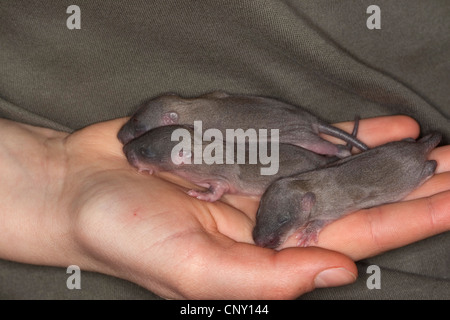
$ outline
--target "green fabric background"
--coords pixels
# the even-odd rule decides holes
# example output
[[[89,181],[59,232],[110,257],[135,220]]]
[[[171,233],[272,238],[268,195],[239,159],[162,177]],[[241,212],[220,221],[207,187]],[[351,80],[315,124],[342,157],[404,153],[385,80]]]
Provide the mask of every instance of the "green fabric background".
[[[72,131],[96,122],[130,115],[142,101],[165,92],[175,92],[190,97],[215,90],[271,96],[306,108],[327,121],[334,122],[353,119],[356,114],[363,118],[391,114],[407,114],[419,121],[423,132],[438,130],[444,134],[446,143],[450,142],[450,5],[449,0],[367,1],[212,0],[120,1],[55,0],[38,1],[2,0],[0,4],[0,117],[61,130]],[[359,262],[360,277],[356,283],[345,287],[317,290],[301,297],[305,299],[330,298],[375,298],[450,299],[450,237],[447,233]],[[131,283],[99,274],[82,272],[82,290],[67,290],[65,269],[26,265],[0,260],[0,298],[156,298],[153,294]],[[368,290],[366,269],[369,264],[378,264],[382,271],[382,290]],[[381,30],[370,30],[366,27],[367,7],[376,3],[381,9]],[[66,8],[73,3],[81,7],[81,30],[68,30]]]

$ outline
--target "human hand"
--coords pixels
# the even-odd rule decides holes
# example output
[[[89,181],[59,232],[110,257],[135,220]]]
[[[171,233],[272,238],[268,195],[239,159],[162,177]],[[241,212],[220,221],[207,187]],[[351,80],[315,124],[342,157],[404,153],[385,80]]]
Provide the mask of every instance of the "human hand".
[[[357,272],[353,261],[404,245],[449,229],[449,186],[450,148],[439,148],[431,154],[437,161],[439,174],[409,196],[412,200],[354,213],[325,227],[319,236],[318,247],[290,248],[278,252],[253,246],[251,235],[259,199],[226,194],[223,200],[213,203],[200,201],[187,195],[185,191],[192,185],[168,173],[156,177],[140,174],[127,163],[116,137],[117,132],[126,119],[119,119],[90,126],[71,135],[50,130],[0,120],[0,133],[4,139],[0,144],[0,216],[0,257],[20,262],[59,266],[78,265],[84,270],[91,270],[123,278],[136,283],[165,298],[294,298],[319,286],[341,285],[354,281]],[[392,140],[418,136],[418,125],[408,117],[384,117],[361,121],[358,137],[372,146]],[[344,123],[340,126],[351,132],[352,123]],[[416,213],[408,213],[408,207],[412,202]],[[403,224],[395,224],[399,219]]]

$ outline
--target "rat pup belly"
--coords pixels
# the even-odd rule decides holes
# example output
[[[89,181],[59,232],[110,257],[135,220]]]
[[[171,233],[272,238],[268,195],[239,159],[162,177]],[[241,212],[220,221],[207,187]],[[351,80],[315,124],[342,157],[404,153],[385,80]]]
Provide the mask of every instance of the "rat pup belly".
[[[265,247],[276,248],[282,244],[290,234],[299,229],[298,245],[306,246],[316,242],[320,231],[325,225],[345,215],[358,210],[396,201],[401,199],[433,175],[437,164],[432,160],[427,160],[427,155],[441,141],[441,135],[436,133],[425,137],[416,142],[410,139],[389,143],[351,157],[336,162],[324,168],[303,173],[280,179],[271,184],[262,197],[256,218],[256,223],[253,233],[254,240],[257,245]]]

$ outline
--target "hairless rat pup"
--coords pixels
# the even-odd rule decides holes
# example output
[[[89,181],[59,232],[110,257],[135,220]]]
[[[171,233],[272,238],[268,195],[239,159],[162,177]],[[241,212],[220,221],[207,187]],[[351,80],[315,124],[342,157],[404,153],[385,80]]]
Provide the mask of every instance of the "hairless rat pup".
[[[192,152],[184,150],[177,151],[172,157],[172,152],[179,141],[171,141],[172,133],[178,129],[187,130],[192,137],[195,131],[191,126],[177,125],[169,125],[155,128],[126,144],[123,149],[129,162],[141,171],[147,171],[151,174],[158,171],[169,171],[183,177],[197,185],[208,188],[206,191],[190,190],[188,194],[201,200],[210,201],[216,201],[225,193],[230,193],[246,195],[262,195],[269,184],[278,178],[317,168],[339,159],[335,157],[326,157],[296,146],[288,144],[279,144],[277,161],[278,171],[272,175],[261,175],[260,171],[262,163],[248,164],[248,143],[246,143],[246,160],[244,164],[238,164],[235,157],[228,162],[226,152],[223,152],[223,164],[211,163],[194,164]],[[202,141],[202,153],[205,149],[206,144]],[[192,139],[191,150],[196,150]],[[358,123],[356,120],[354,134],[356,133]],[[273,152],[269,144],[268,153]]]
[[[341,158],[349,156],[351,152],[344,146],[334,144],[321,138],[318,133],[334,136],[362,150],[369,149],[366,145],[351,135],[340,129],[332,126],[319,119],[301,108],[270,98],[246,95],[232,95],[222,92],[215,92],[195,98],[187,99],[174,94],[160,96],[142,105],[124,126],[119,131],[118,138],[124,144],[138,137],[151,129],[162,126],[177,124],[191,125],[196,121],[201,120],[204,129],[215,128],[223,131],[227,129],[240,129],[244,130],[251,129],[279,129],[279,142],[299,146],[319,154],[334,156]]]
[[[256,244],[263,247],[276,248],[282,244],[289,236],[299,229],[298,246],[306,246],[317,241],[318,234],[325,225],[347,214],[363,208],[367,208],[400,200],[434,174],[437,163],[433,160],[427,160],[427,156],[432,149],[437,146],[441,139],[441,134],[435,133],[426,136],[416,142],[413,138],[389,143],[351,157],[340,160],[323,168],[279,179],[270,185],[262,196],[256,218],[256,224],[252,234]]]

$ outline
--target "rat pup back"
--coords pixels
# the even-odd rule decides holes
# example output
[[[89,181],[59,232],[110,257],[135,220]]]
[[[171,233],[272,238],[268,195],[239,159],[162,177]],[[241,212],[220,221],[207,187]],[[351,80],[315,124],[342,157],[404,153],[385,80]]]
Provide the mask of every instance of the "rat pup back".
[[[400,200],[434,174],[437,163],[433,160],[427,160],[427,156],[431,150],[439,144],[441,137],[437,132],[426,136],[416,142],[410,139],[388,143],[351,157],[336,162],[324,168],[303,173],[280,179],[271,184],[262,197],[256,218],[256,223],[253,233],[254,242],[260,246],[274,248],[278,247],[295,231],[300,230],[297,237],[299,246],[306,246],[317,241],[318,234],[325,225],[349,213],[362,209]]]
[[[186,125],[193,125],[195,121],[201,121],[204,129],[214,128],[220,130],[224,134],[227,129],[257,130],[262,129],[279,129],[279,142],[299,146],[319,154],[334,156],[341,158],[350,156],[350,151],[344,145],[334,144],[321,138],[318,133],[334,136],[362,150],[368,150],[367,146],[353,136],[338,128],[334,127],[319,119],[307,111],[295,106],[270,98],[247,95],[232,95],[222,92],[215,92],[195,98],[183,98],[174,94],[164,95],[151,100],[141,106],[125,125],[119,131],[118,138],[124,144],[142,135],[152,129],[160,126],[181,124]]]

